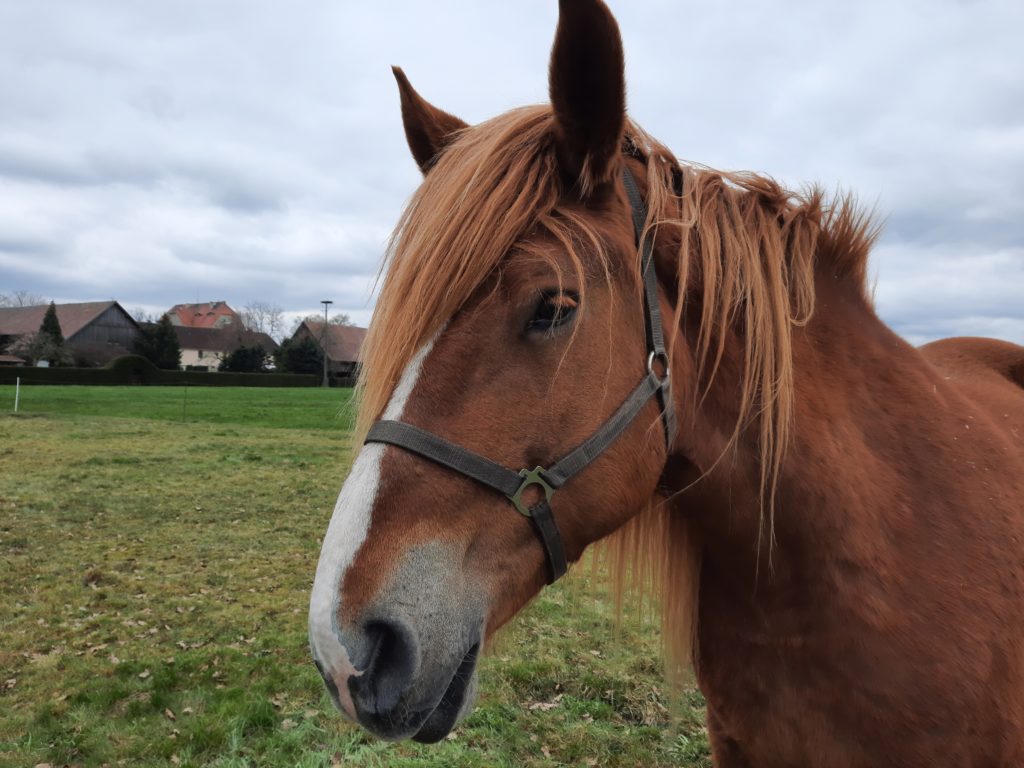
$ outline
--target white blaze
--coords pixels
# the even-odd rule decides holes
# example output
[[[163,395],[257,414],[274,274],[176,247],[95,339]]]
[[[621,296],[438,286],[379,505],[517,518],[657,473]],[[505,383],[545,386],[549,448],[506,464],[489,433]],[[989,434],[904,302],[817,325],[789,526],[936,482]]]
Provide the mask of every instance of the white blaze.
[[[341,607],[340,596],[343,580],[367,535],[379,485],[381,461],[387,448],[385,444],[371,443],[362,447],[340,492],[322,547],[310,600],[309,635],[312,652],[325,673],[335,680],[342,708],[351,716],[355,716],[347,683],[349,677],[361,674],[352,664],[346,649],[340,640],[337,617]],[[403,373],[383,415],[384,419],[399,420],[418,379],[423,362],[434,344],[433,339],[418,351]]]

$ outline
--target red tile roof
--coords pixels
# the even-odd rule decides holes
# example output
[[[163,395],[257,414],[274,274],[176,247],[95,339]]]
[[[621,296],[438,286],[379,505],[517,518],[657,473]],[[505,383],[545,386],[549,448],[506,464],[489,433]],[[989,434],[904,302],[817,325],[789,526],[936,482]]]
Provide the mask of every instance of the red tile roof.
[[[72,303],[56,305],[57,316],[61,327],[62,334],[67,341],[118,302],[113,301],[104,301],[102,302]],[[38,331],[49,304],[27,307],[0,308],[0,336],[17,336]]]
[[[199,328],[219,328],[232,324],[240,324],[240,319],[238,315],[226,302],[220,301],[192,304],[178,304],[171,308],[167,313],[175,325],[184,327]]]

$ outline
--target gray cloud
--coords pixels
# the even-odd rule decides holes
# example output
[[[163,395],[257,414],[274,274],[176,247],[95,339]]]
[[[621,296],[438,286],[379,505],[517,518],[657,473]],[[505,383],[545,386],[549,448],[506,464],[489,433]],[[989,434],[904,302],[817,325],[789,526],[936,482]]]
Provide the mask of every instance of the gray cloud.
[[[404,144],[389,64],[401,64],[427,98],[473,123],[515,105],[545,100],[547,56],[558,10],[554,0],[508,3],[455,0],[440,6],[405,0],[379,5],[303,0],[286,5],[256,0],[162,4],[38,1],[0,5],[0,282],[0,291],[24,288],[63,300],[111,297],[153,310],[194,299],[271,300],[296,313],[316,310],[322,297],[362,321],[369,320],[373,281],[389,232],[419,179]],[[612,0],[625,37],[631,114],[682,157],[717,167],[766,171],[796,188],[808,181],[854,191],[887,221],[873,264],[880,314],[913,342],[958,333],[991,334],[1024,342],[1024,80],[1024,54],[1017,38],[1024,23],[1024,5],[1017,0],[920,0],[834,4],[795,0],[784,7],[747,0],[726,4]]]

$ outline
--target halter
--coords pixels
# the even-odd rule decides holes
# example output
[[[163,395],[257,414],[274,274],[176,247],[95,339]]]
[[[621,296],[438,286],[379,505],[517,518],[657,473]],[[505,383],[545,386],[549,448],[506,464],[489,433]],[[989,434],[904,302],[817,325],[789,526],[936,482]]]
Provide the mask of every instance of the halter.
[[[652,396],[658,398],[668,449],[674,441],[676,429],[667,352],[665,347],[653,255],[654,245],[652,232],[643,233],[648,211],[631,172],[624,169],[623,180],[631,206],[636,242],[641,249],[647,352],[647,374],[611,417],[586,440],[551,466],[515,471],[455,444],[438,435],[400,421],[379,419],[369,430],[365,442],[394,445],[460,473],[506,496],[517,511],[531,520],[544,548],[550,572],[549,585],[566,573],[567,564],[564,546],[550,507],[552,496],[569,480],[597,459],[637,417]],[[524,491],[531,486],[538,486],[544,497],[528,508],[523,500]],[[659,374],[655,365],[660,365],[664,373]]]

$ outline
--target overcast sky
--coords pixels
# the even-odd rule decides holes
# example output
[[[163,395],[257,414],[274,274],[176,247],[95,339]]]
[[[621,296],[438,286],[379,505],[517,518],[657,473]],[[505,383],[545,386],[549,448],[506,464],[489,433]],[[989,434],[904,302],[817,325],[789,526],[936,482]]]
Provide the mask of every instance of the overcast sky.
[[[513,106],[547,100],[546,66],[557,15],[557,0],[450,0],[357,3],[346,0],[178,0],[174,2],[0,0],[0,293],[23,288],[63,302],[112,298],[157,313],[178,302],[224,299],[238,308],[251,300],[273,301],[293,313],[315,311],[326,297],[363,325],[370,318],[372,284],[388,234],[419,178],[404,141],[390,64],[402,65],[416,87],[436,104],[474,123]],[[630,114],[683,158],[726,169],[750,169],[771,174],[795,187],[810,181],[855,192],[886,219],[886,230],[872,260],[882,318],[914,343],[952,334],[986,334],[1024,342],[1024,4],[1021,0],[704,1],[611,0],[625,38]]]

